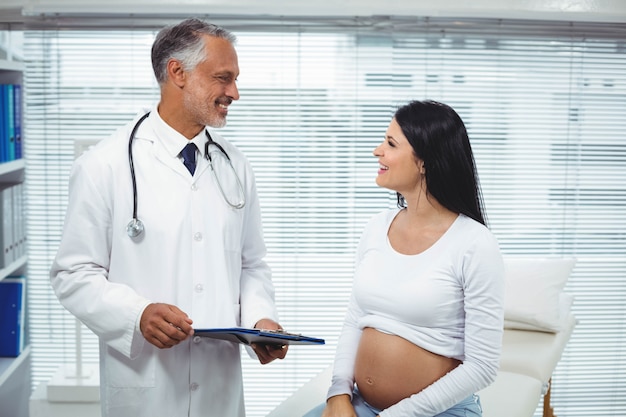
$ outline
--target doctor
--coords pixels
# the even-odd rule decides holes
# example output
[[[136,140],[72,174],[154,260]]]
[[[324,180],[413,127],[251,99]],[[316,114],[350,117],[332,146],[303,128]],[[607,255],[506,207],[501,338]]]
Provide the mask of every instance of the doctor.
[[[224,127],[230,103],[240,97],[236,84],[239,71],[233,35],[218,27],[193,18],[161,30],[152,46],[152,64],[161,92],[161,100],[143,120],[137,119],[77,159],[70,178],[68,207],[61,243],[51,270],[51,284],[61,304],[99,336],[102,417],[207,416],[245,416],[239,344],[194,336],[193,328],[227,327],[236,326],[279,329],[274,301],[274,291],[269,267],[264,260],[266,250],[262,234],[260,209],[253,172],[242,152],[206,126]],[[286,357],[286,346],[257,345],[248,351],[263,364]],[[181,150],[192,142],[195,146],[190,156],[181,157]],[[214,168],[207,158],[207,150],[213,157]]]

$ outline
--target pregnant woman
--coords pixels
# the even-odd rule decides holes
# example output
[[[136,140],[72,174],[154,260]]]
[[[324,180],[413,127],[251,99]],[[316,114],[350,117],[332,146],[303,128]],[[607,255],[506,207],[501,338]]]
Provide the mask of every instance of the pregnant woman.
[[[494,381],[498,368],[503,327],[504,267],[497,241],[486,225],[473,154],[463,121],[450,106],[431,101],[414,101],[398,109],[387,130],[384,141],[373,151],[380,164],[376,183],[397,193],[398,207],[376,214],[366,226],[357,249],[353,288],[335,358],[332,383],[325,403],[307,413],[306,417],[423,417],[482,416],[478,392]]]

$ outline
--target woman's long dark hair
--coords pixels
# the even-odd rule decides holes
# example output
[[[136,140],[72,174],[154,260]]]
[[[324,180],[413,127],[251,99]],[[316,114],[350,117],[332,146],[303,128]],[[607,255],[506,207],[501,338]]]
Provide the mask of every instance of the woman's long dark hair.
[[[446,208],[454,212],[463,214],[485,225],[486,221],[484,214],[483,202],[473,154],[465,125],[459,115],[449,106],[438,102],[428,100],[424,101],[413,101],[399,108],[394,117],[413,149],[416,156],[424,161],[427,192]],[[406,202],[403,196],[398,193],[398,207],[406,207]]]

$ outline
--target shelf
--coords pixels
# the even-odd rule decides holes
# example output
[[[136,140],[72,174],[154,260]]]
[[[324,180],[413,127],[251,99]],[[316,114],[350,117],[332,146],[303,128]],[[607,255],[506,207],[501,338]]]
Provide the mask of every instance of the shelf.
[[[0,183],[7,183],[9,182],[14,183],[21,182],[23,179],[25,164],[25,159],[19,159],[17,160],[0,163]]]
[[[23,308],[25,313],[24,318],[24,347],[20,355],[16,357],[0,357],[0,392],[1,416],[24,417],[28,416],[28,406],[31,389],[31,349],[29,343],[27,293]],[[23,61],[12,59],[19,56],[11,49],[10,36],[7,42],[2,41],[1,48],[8,52],[0,62],[0,84],[23,84],[23,77],[25,66]],[[8,186],[13,186],[25,182],[25,168],[26,164],[24,158],[0,163],[0,185],[3,189]],[[14,260],[0,270],[0,282],[11,275],[26,274],[27,264],[27,256],[25,255]]]
[[[27,262],[27,256],[25,255],[10,263],[7,267],[0,269],[0,281],[10,276],[21,268],[25,266]]]
[[[6,381],[10,378],[13,372],[19,367],[21,363],[29,357],[30,353],[30,346],[26,346],[22,352],[18,357],[0,357],[0,387],[2,387]]]
[[[0,59],[0,70],[5,71],[12,71],[21,72],[24,70],[24,66],[22,62],[3,59]]]
[[[0,84],[21,84],[23,77],[23,64],[19,62],[0,59]]]

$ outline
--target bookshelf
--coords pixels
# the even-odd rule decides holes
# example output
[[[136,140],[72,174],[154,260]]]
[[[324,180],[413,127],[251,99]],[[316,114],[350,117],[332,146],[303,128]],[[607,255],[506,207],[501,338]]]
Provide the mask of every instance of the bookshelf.
[[[0,414],[15,417],[28,417],[29,401],[31,390],[31,354],[29,342],[27,319],[25,314],[24,325],[24,348],[17,357],[0,357],[0,402],[2,410]],[[23,185],[25,175],[25,162],[23,158],[14,156],[12,160],[4,158],[0,163],[0,188],[16,190],[12,195],[18,195],[22,205],[20,210],[16,210],[9,220],[5,210],[3,211],[3,233],[6,228],[4,222],[9,221],[16,233],[23,232],[25,238],[25,220],[22,215],[25,211]],[[9,277],[17,275],[27,276],[27,258],[25,241],[19,251],[15,251],[10,257],[4,257],[0,266],[0,283]],[[23,79],[23,64],[12,59],[12,53],[1,54],[9,59],[0,58],[0,84],[22,85]],[[7,46],[0,44],[0,51]],[[23,99],[20,103],[20,109],[23,109]],[[27,312],[27,300],[23,307]],[[7,124],[5,119],[3,127]],[[7,240],[5,235],[3,241]],[[17,226],[18,222],[22,226]]]

